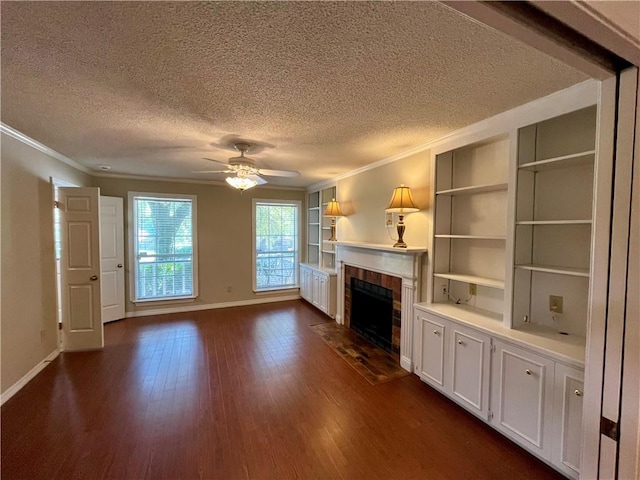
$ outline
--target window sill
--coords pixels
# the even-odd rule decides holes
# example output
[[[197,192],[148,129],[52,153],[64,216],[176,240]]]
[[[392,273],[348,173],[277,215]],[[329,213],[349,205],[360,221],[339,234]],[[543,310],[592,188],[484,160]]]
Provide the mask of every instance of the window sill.
[[[137,304],[150,304],[159,305],[170,304],[191,303],[195,301],[197,297],[193,296],[191,297],[175,297],[167,298],[151,299],[135,300],[130,303]]]
[[[278,288],[267,289],[253,290],[255,295],[259,296],[263,295],[284,294],[291,294],[298,293],[299,289],[299,285],[294,287],[288,287],[284,288],[276,287]]]

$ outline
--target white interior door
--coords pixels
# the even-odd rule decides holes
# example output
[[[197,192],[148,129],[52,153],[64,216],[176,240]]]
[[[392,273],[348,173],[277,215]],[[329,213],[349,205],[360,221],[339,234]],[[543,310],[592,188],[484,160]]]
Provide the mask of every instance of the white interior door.
[[[124,258],[124,234],[123,199],[119,197],[100,196],[100,236],[101,270],[102,322],[105,323],[124,318],[125,314]]]
[[[99,188],[74,188],[64,187],[59,189],[59,206],[61,214],[61,260],[63,347],[65,351],[99,349],[104,345],[101,315],[99,225]]]

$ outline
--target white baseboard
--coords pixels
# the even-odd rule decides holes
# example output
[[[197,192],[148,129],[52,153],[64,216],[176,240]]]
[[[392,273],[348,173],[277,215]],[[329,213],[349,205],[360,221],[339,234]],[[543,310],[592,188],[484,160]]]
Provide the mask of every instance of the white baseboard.
[[[52,361],[59,355],[60,351],[56,349],[44,359],[40,362],[19,380],[0,395],[0,405],[4,404],[7,401],[20,390]]]
[[[401,356],[400,360],[400,364],[402,368],[409,372],[412,372],[412,364],[411,359],[405,356]]]
[[[294,295],[280,296],[238,301],[217,303],[213,304],[200,304],[196,305],[192,304],[175,307],[162,308],[150,310],[143,310],[131,312],[126,312],[125,318],[139,317],[175,313],[181,313],[205,310],[227,308],[232,307],[271,303],[278,302],[296,300],[302,298],[297,294]]]

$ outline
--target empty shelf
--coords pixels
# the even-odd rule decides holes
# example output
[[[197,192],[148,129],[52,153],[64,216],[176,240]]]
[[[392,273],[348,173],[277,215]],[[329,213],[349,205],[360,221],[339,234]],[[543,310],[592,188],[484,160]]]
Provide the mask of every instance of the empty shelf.
[[[566,267],[556,266],[551,266],[536,264],[522,264],[520,265],[516,265],[515,268],[520,269],[549,273],[573,276],[585,277],[589,277],[589,268]]]
[[[509,184],[505,183],[501,183],[497,184],[490,184],[471,186],[450,189],[438,191],[437,190],[436,195],[459,195],[474,194],[479,193],[496,191],[507,190]]]
[[[507,239],[505,236],[478,235],[468,235],[446,234],[436,234],[435,237],[438,238],[462,239],[481,240],[499,240],[503,241]]]
[[[490,278],[471,275],[464,274],[448,273],[434,273],[434,277],[442,278],[450,280],[480,285],[492,288],[500,289],[504,289],[505,284],[503,280]]]
[[[590,151],[581,152],[573,154],[552,158],[542,160],[523,164],[518,166],[521,169],[535,172],[558,168],[563,168],[587,164],[593,162],[595,158],[595,150],[588,150]]]

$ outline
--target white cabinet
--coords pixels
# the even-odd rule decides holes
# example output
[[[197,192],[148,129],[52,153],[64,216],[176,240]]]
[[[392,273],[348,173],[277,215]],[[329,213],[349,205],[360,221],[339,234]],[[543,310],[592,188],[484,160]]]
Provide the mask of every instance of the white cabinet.
[[[446,320],[417,311],[417,317],[419,328],[419,334],[421,339],[419,352],[420,357],[417,363],[418,373],[421,378],[437,388],[444,389],[444,373],[445,357],[446,353],[445,348],[445,334],[449,324]]]
[[[553,426],[554,430],[553,437],[555,441],[552,452],[552,462],[566,474],[574,478],[578,478],[581,455],[582,412],[583,402],[583,379],[584,375],[582,371],[562,364],[556,364],[555,368],[554,409],[554,415]]]
[[[337,276],[335,272],[326,270],[306,264],[300,264],[300,277],[301,279],[300,292],[301,297],[311,303],[320,310],[335,319],[336,307]]]
[[[300,293],[301,297],[310,302],[312,302],[313,295],[312,292],[312,271],[308,268],[301,266],[300,269],[300,279],[301,277]]]
[[[570,477],[577,478],[579,473],[582,426],[583,370],[566,365],[545,351],[532,351],[529,344],[518,342],[508,328],[496,327],[495,321],[487,321],[484,328],[441,313],[442,307],[415,303],[414,314],[417,341],[415,345],[415,372],[421,379],[525,448]]]
[[[418,322],[420,339],[419,358],[416,363],[419,376],[428,383],[443,392],[469,410],[486,419],[488,412],[488,378],[489,378],[491,338],[487,335],[435,315],[415,309]]]
[[[487,388],[489,375],[491,340],[489,336],[477,331],[466,328],[458,324],[453,324],[450,329],[451,335],[450,345],[451,357],[451,389],[452,395],[474,412],[480,414],[483,418],[487,418],[489,389]]]
[[[546,459],[550,459],[553,397],[554,362],[552,360],[506,343],[496,341],[492,375],[493,423],[495,427],[517,442]]]

